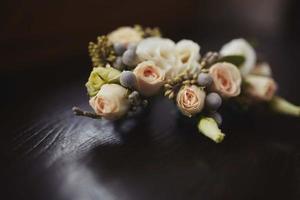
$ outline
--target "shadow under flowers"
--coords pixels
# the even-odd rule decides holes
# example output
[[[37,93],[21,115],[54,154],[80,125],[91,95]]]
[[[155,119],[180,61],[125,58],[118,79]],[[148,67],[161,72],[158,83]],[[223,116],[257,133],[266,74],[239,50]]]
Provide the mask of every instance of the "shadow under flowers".
[[[251,134],[251,128],[249,133],[233,132],[234,136],[220,144],[215,144],[198,133],[192,122],[188,123],[177,114],[172,104],[161,99],[157,99],[149,112],[137,120],[137,125],[127,133],[121,133],[124,142],[119,145],[113,146],[100,145],[90,150],[79,162],[84,162],[86,167],[90,169],[93,175],[103,188],[117,199],[271,199],[296,199],[295,192],[296,152],[294,147],[286,144],[279,143],[269,138],[262,137],[259,141],[255,135],[260,133]],[[235,133],[241,135],[235,137]]]

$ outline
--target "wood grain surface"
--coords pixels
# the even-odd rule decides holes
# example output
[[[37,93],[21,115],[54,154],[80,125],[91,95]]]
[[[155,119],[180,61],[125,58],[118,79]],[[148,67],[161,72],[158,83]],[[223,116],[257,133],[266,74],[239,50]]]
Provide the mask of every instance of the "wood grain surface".
[[[140,118],[132,121],[125,120],[116,122],[94,120],[72,115],[71,107],[75,104],[88,110],[87,99],[82,86],[82,82],[78,81],[67,85],[42,96],[25,111],[34,108],[34,112],[27,116],[23,114],[19,123],[6,123],[6,129],[11,135],[2,147],[8,152],[4,157],[8,159],[4,164],[8,166],[5,170],[4,188],[8,188],[5,192],[12,199],[124,199],[275,199],[297,199],[299,195],[299,119],[281,116],[274,116],[264,113],[243,115],[234,121],[228,116],[224,130],[227,135],[225,141],[217,145],[197,132],[194,122],[179,116],[173,104],[161,98],[155,100]]]

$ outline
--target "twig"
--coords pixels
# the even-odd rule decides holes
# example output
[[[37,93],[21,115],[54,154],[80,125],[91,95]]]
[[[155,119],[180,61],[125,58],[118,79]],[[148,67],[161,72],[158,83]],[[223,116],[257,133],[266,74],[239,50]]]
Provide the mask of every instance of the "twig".
[[[96,119],[100,119],[103,118],[99,115],[98,115],[95,113],[90,112],[82,110],[78,107],[73,107],[72,109],[75,115],[88,117],[91,118]]]

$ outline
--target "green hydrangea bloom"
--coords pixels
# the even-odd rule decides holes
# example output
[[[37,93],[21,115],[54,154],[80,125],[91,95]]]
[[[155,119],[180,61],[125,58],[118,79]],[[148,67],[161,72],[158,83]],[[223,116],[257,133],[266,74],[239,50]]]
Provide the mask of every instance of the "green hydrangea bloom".
[[[100,67],[94,67],[88,79],[88,81],[86,84],[87,90],[90,97],[92,97],[96,95],[100,89],[102,85],[106,84],[107,83],[119,83],[119,79],[121,72],[109,66],[105,67],[98,66]]]

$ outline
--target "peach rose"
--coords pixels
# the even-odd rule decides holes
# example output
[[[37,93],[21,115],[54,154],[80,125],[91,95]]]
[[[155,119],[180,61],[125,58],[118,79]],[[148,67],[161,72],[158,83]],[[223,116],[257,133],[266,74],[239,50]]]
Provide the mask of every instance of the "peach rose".
[[[198,113],[203,109],[205,100],[205,92],[198,87],[194,85],[190,85],[192,86],[183,86],[180,90],[177,95],[176,102],[177,100],[177,105],[181,112],[185,115],[190,117],[193,115]]]
[[[108,35],[108,39],[113,43],[117,43],[126,44],[126,45],[130,43],[137,43],[142,40],[142,37],[140,33],[133,28],[131,27],[121,27],[112,32]]]
[[[217,63],[212,66],[209,70],[209,74],[212,76],[213,80],[213,90],[214,90],[224,97],[234,97],[239,95],[241,90],[241,76],[240,72],[236,66],[230,63],[224,62],[222,63]]]
[[[254,67],[257,59],[256,57],[256,53],[254,49],[245,39],[241,38],[237,39],[235,39],[231,41],[226,44],[221,48],[220,53],[222,56],[237,55],[241,55],[245,57],[245,62],[240,66],[240,70],[242,74],[243,75],[247,75]]]
[[[128,111],[129,106],[129,102],[127,96],[127,89],[117,84],[104,84],[101,88],[97,95],[91,98],[89,102],[91,106],[97,114],[101,116],[106,119],[110,119],[111,120],[120,118],[123,115]]]
[[[136,76],[137,80],[137,85],[138,89],[141,94],[146,96],[150,96],[158,92],[161,87],[164,83],[165,77],[165,71],[156,66],[154,62],[150,61],[144,61],[137,65],[137,66],[133,71]]]
[[[266,101],[270,101],[273,97],[277,89],[277,86],[275,82],[272,78],[268,77],[261,76],[255,75],[249,75],[245,77],[245,80],[247,84],[247,86],[245,90],[246,94],[258,100]]]

